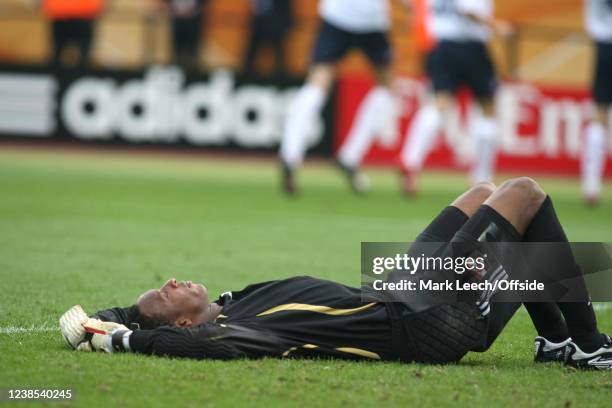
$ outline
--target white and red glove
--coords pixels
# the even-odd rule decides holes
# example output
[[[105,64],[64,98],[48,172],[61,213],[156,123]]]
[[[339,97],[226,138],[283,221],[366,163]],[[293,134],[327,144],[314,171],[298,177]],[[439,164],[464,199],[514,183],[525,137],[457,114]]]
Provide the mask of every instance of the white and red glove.
[[[65,313],[61,317],[59,321],[61,332],[66,343],[72,348],[81,351],[102,351],[110,353],[115,349],[124,350],[129,350],[129,336],[131,332],[128,328],[121,324],[112,322],[105,322],[98,319],[88,317],[80,305],[75,305]]]

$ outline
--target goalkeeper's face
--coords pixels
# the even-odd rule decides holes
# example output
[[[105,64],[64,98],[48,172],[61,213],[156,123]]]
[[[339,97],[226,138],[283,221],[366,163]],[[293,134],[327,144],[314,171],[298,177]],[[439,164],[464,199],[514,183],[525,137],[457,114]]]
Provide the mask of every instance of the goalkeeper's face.
[[[190,281],[178,281],[174,278],[169,280],[159,289],[152,289],[142,294],[138,300],[138,306],[141,312],[149,316],[154,316],[164,321],[168,324],[172,324],[185,327],[198,325],[205,321],[209,307],[207,290],[203,285],[193,283]]]

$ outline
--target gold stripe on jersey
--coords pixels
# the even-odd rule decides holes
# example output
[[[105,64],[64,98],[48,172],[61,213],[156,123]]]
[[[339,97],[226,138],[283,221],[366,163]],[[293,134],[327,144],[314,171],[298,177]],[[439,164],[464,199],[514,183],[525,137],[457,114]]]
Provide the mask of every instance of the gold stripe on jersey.
[[[297,350],[299,348],[297,347],[292,347],[286,351],[282,354],[283,357],[287,357],[290,353]],[[305,344],[301,346],[301,348],[308,349],[314,349],[318,348],[318,346],[313,344]]]
[[[381,358],[377,353],[357,348],[351,347],[339,347],[334,350],[345,353],[352,354],[367,358],[373,359],[380,360]],[[299,347],[297,346],[291,347],[282,354],[282,357],[286,357],[299,348],[308,349],[315,349],[319,346],[312,344],[305,344]]]
[[[345,353],[353,354],[368,358],[380,360],[381,358],[379,354],[365,350],[357,348],[347,347],[341,347],[334,349]]]
[[[301,347],[307,349],[311,349],[318,348],[318,346],[313,344],[305,344]]]
[[[369,303],[357,308],[347,309],[338,309],[326,306],[295,303],[285,304],[276,306],[258,314],[257,317],[263,316],[283,311],[308,311],[336,316],[343,316],[350,315],[369,309],[377,303]]]
[[[282,357],[286,357],[293,351],[297,350],[297,347],[292,347],[286,351],[282,354]]]

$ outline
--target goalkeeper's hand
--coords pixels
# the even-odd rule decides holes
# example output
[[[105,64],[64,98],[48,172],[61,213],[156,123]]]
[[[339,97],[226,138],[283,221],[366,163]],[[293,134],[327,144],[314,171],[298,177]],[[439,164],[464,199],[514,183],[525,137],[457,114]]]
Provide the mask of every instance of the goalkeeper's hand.
[[[60,319],[60,328],[63,336],[67,344],[74,349],[81,351],[100,351],[113,352],[112,334],[121,332],[126,333],[130,332],[124,325],[112,322],[105,322],[98,319],[89,318],[80,305],[76,305],[67,311]]]

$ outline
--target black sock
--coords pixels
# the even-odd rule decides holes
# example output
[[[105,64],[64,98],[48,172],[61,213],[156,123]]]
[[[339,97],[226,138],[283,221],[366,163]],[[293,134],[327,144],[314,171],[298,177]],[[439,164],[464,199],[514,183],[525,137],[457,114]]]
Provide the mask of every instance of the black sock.
[[[537,331],[538,335],[554,343],[559,343],[570,337],[567,326],[559,308],[556,303],[548,302],[525,302],[524,305],[529,314],[532,321]]]
[[[564,271],[559,271],[560,275],[569,276],[574,276],[581,273],[570,247],[565,233],[559,221],[550,197],[547,197],[529,225],[523,237],[524,242],[552,242],[567,243],[567,247],[555,247],[554,255],[557,259],[557,264],[567,265]],[[569,333],[575,343],[585,352],[591,352],[602,346],[602,337],[597,328],[596,317],[591,302],[558,302],[557,305],[565,319]],[[546,263],[547,257],[540,254],[533,259],[539,259]],[[544,308],[536,308],[536,315],[544,314]],[[544,325],[543,320],[538,317],[538,321]],[[562,258],[560,263],[558,258]],[[545,263],[542,267],[546,267]]]

